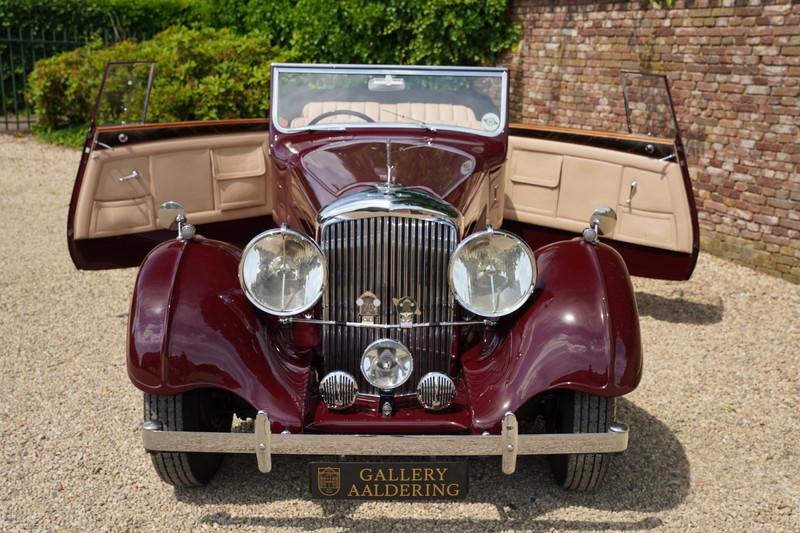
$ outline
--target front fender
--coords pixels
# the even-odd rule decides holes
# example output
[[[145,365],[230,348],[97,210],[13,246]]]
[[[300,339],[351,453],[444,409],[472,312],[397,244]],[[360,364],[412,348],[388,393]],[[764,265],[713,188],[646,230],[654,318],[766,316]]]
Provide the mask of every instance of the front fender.
[[[281,352],[257,313],[242,292],[238,279],[239,250],[233,246],[214,240],[180,241],[172,240],[157,246],[143,261],[136,281],[130,314],[127,365],[130,379],[139,389],[152,394],[175,394],[198,388],[218,388],[232,392],[250,403],[254,407],[268,412],[275,432],[287,429],[298,431],[302,428],[305,396],[309,374],[309,367]]]
[[[604,396],[619,396],[632,391],[639,383],[642,365],[641,344],[638,315],[632,285],[624,262],[617,252],[603,244],[592,245],[579,238],[546,246],[536,251],[538,278],[533,300],[511,325],[500,325],[501,341],[491,355],[483,357],[479,346],[463,355],[463,370],[472,408],[474,431],[495,430],[505,413],[515,411],[532,398],[546,391],[563,388]]]

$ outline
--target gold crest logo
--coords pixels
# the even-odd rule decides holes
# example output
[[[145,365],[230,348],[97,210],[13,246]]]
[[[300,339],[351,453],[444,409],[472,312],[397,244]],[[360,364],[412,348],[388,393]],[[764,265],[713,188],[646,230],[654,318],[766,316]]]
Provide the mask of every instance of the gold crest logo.
[[[378,315],[381,302],[373,292],[366,291],[357,298],[356,303],[358,307],[358,313],[363,323],[373,324],[377,315]]]
[[[393,303],[397,312],[401,328],[402,327],[411,327],[415,319],[421,315],[421,313],[415,300],[410,297],[394,298]]]
[[[317,469],[318,480],[318,489],[321,494],[328,497],[332,497],[339,493],[340,487],[340,468],[334,467],[321,467]]]

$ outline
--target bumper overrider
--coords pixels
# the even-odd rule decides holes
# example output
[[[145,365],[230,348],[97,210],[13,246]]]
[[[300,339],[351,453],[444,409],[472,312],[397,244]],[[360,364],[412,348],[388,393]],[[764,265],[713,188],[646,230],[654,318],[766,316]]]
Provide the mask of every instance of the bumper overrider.
[[[265,411],[259,411],[255,420],[255,431],[251,433],[191,432],[185,431],[162,431],[159,421],[144,422],[142,433],[144,448],[149,452],[255,453],[260,472],[269,473],[272,468],[272,455],[340,455],[389,457],[396,456],[502,456],[502,471],[507,474],[515,473],[518,455],[578,454],[591,453],[622,453],[628,448],[628,427],[620,423],[611,423],[606,433],[537,434],[519,434],[516,416],[508,412],[503,419],[500,434],[466,435],[360,435],[271,433],[269,417]]]

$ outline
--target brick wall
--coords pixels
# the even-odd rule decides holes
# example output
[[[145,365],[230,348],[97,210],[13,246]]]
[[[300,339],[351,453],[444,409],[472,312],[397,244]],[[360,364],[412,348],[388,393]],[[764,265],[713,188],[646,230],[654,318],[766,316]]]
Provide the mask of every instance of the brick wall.
[[[800,0],[678,0],[672,9],[636,2],[512,0],[511,17],[521,28],[521,44],[501,61],[511,69],[511,121],[625,131],[624,107],[619,80],[619,69],[664,73],[669,76],[678,119],[687,150],[699,213],[702,249],[800,283],[800,64]]]

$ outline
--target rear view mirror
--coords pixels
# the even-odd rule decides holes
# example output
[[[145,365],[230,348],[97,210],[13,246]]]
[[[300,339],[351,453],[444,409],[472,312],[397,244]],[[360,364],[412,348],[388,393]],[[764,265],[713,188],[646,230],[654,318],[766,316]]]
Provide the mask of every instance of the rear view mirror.
[[[370,91],[403,91],[405,88],[405,79],[394,77],[388,74],[383,77],[375,78],[371,78],[368,83],[368,87]]]

